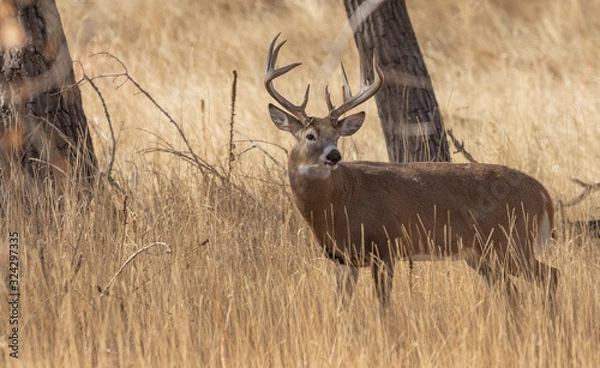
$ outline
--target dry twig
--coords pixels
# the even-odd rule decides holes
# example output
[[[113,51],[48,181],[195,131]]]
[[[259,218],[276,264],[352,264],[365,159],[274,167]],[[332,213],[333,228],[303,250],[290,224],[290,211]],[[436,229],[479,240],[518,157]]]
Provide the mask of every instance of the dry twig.
[[[252,145],[250,149],[255,148],[262,152],[266,156],[287,175],[287,171],[284,165],[281,163],[258,144],[258,142],[248,137],[244,134],[237,130],[233,130],[238,134],[246,141]],[[280,146],[269,142],[265,142],[281,149],[287,154],[287,150]],[[246,150],[242,152],[241,151],[240,155],[248,151]]]
[[[228,168],[227,177],[228,181],[230,181],[233,164],[235,160],[235,155],[234,153],[235,145],[233,141],[234,127],[235,110],[235,106],[237,90],[237,72],[235,69],[233,72],[232,96],[231,101],[231,113],[229,129],[229,147]]]
[[[96,54],[96,55],[108,57],[116,61],[120,65],[124,72],[104,75],[95,78],[124,78],[124,80],[119,87],[127,82],[131,82],[137,90],[143,94],[168,120],[176,129],[179,135],[183,141],[187,149],[187,152],[183,152],[174,150],[166,150],[164,149],[156,151],[170,153],[179,156],[184,156],[203,173],[207,172],[226,182],[227,178],[211,165],[194,152],[191,145],[180,124],[171,117],[171,116],[134,78],[130,75],[126,66],[119,58],[109,53],[104,52]],[[153,151],[151,150],[146,150],[145,152]]]
[[[107,284],[104,288],[100,290],[101,296],[108,295],[109,288],[112,286],[115,280],[121,273],[128,264],[140,254],[152,248],[157,246],[161,246],[165,248],[165,251],[161,254],[168,254],[172,253],[172,249],[167,243],[161,242],[154,242],[141,248],[128,257],[126,261],[122,264],[118,271],[113,275]]]
[[[448,129],[447,132],[448,136],[450,137],[453,144],[456,149],[456,153],[462,153],[465,157],[468,160],[473,163],[477,163],[478,161],[474,159],[474,158],[469,152],[468,153],[464,147],[464,143],[460,141],[457,140],[454,136],[451,129]]]
[[[585,199],[591,194],[596,191],[600,189],[600,183],[596,183],[592,184],[587,183],[575,178],[570,180],[583,187],[581,194],[576,197],[565,203],[559,200],[559,206],[564,207],[569,207],[581,203]]]
[[[122,194],[126,193],[124,189],[119,185],[112,175],[112,171],[116,155],[117,141],[114,130],[111,117],[106,104],[104,97],[101,92],[97,85],[94,83],[94,79],[101,77],[90,78],[85,72],[85,71],[81,65],[82,73],[82,79],[77,83],[80,84],[87,81],[90,85],[98,96],[101,102],[107,122],[109,127],[111,138],[111,142],[109,146],[110,152],[110,156],[108,166],[106,170],[103,174],[107,179],[108,182]]]

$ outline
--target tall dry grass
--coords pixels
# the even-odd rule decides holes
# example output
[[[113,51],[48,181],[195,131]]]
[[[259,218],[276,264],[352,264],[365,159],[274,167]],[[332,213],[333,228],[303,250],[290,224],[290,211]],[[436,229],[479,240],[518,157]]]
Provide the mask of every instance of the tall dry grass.
[[[282,52],[281,64],[301,60],[305,65],[279,82],[278,89],[299,99],[308,81],[316,88],[308,111],[317,115],[326,111],[320,90],[327,83],[340,86],[339,71],[332,75],[323,65],[346,19],[343,7],[338,1],[315,0],[259,1],[240,4],[229,0],[164,2],[154,0],[65,2],[58,1],[73,57],[90,77],[122,72],[118,62],[94,53],[109,52],[121,58],[131,75],[180,123],[196,152],[224,174],[229,168],[229,130],[232,71],[238,72],[233,164],[230,184],[203,174],[173,155],[145,152],[169,144],[185,149],[175,128],[143,94],[121,78],[97,78],[118,136],[114,176],[129,196],[105,186],[89,204],[81,204],[69,190],[57,204],[40,195],[34,202],[23,200],[20,181],[2,183],[3,219],[0,232],[19,231],[21,271],[20,361],[9,358],[7,342],[0,340],[0,366],[410,366],[559,366],[594,367],[600,365],[600,254],[596,241],[584,235],[566,233],[543,257],[562,271],[555,310],[546,311],[538,289],[519,283],[525,297],[521,309],[512,311],[503,298],[488,290],[477,275],[460,262],[416,263],[410,289],[408,266],[398,264],[391,314],[380,316],[368,272],[362,272],[352,306],[341,313],[336,310],[332,277],[333,264],[324,258],[306,226],[293,207],[281,165],[293,139],[272,127],[265,106],[270,100],[261,83],[268,42],[280,31],[288,42]],[[480,161],[503,163],[539,177],[556,200],[573,198],[579,190],[568,178],[598,181],[599,129],[598,125],[600,5],[591,0],[549,1],[409,1],[407,2],[446,123]],[[346,159],[387,159],[373,101],[367,103],[368,121],[357,135],[341,144]],[[110,149],[109,131],[99,99],[90,86],[83,83],[84,101],[102,168],[108,164]],[[597,217],[598,197],[565,212],[569,220]],[[354,82],[358,80],[357,56],[350,46],[341,54]],[[2,303],[0,325],[5,336],[7,305]],[[262,148],[251,149],[250,138]]]

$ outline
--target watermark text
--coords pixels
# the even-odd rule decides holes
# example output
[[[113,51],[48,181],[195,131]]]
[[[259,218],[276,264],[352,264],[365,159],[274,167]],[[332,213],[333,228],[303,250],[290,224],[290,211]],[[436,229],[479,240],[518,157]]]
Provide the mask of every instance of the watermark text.
[[[19,328],[20,306],[19,272],[19,233],[15,231],[9,233],[9,278],[8,282],[9,294],[8,303],[10,306],[9,318],[8,322],[9,326],[8,333],[8,344],[10,357],[17,359],[19,358]]]

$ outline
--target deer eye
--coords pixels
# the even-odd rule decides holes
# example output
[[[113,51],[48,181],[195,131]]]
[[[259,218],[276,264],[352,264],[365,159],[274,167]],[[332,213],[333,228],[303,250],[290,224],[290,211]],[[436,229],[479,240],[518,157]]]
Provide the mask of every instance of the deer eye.
[[[315,135],[311,133],[309,133],[306,135],[306,139],[310,141],[315,141],[316,139]]]

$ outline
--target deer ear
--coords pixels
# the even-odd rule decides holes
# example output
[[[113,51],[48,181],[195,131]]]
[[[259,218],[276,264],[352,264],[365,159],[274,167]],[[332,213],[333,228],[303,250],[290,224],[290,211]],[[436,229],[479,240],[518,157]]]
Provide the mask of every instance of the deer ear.
[[[281,130],[287,131],[293,134],[299,129],[303,127],[302,123],[298,119],[272,104],[268,104],[269,112],[272,120],[277,127]]]
[[[341,136],[348,136],[352,135],[358,131],[362,125],[364,121],[365,117],[365,112],[361,112],[356,114],[351,115],[343,119],[338,122],[338,129]]]

